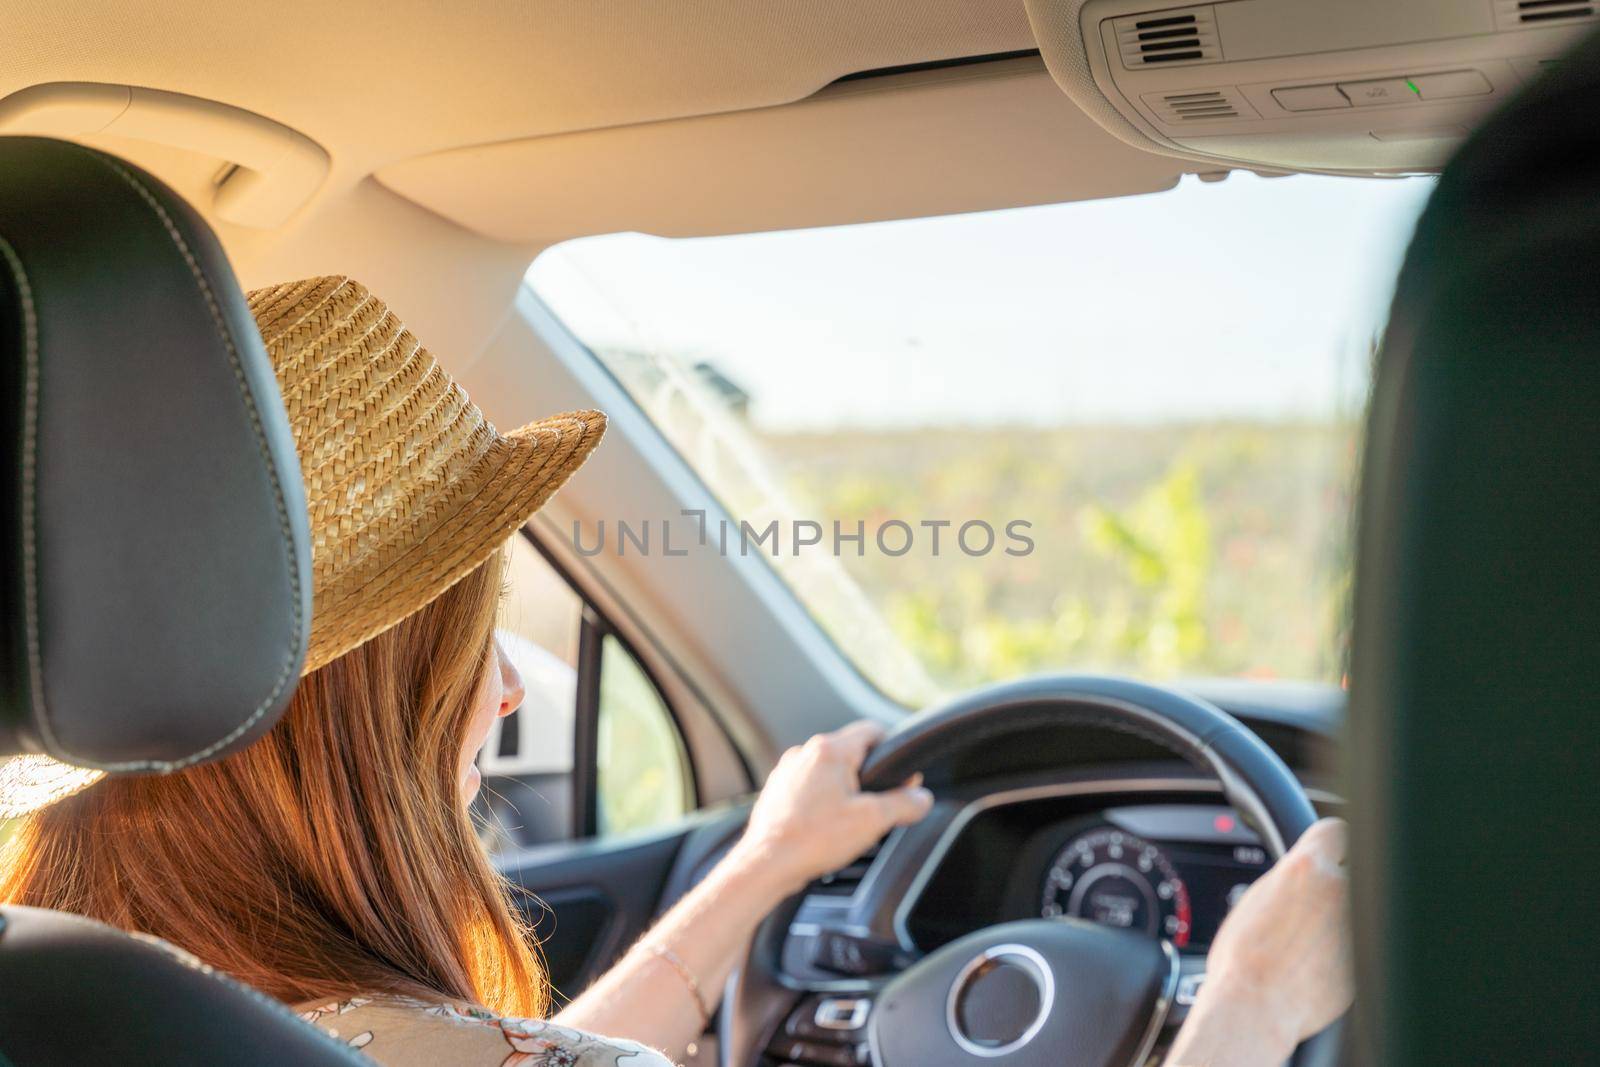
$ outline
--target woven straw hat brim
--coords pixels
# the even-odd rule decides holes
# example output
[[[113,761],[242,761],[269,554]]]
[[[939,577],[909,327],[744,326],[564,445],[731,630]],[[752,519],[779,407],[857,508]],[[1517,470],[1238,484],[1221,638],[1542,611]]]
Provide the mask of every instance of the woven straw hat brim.
[[[557,414],[506,434],[496,441],[447,509],[433,515],[428,526],[413,531],[413,539],[369,554],[363,562],[339,573],[335,580],[316,589],[313,629],[305,669],[307,673],[343,655],[428,604],[485,561],[533,516],[594,450],[606,427],[605,417],[596,411]]]
[[[312,534],[313,618],[304,673],[318,669],[423,608],[488,559],[550,499],[600,442],[607,420],[600,411],[568,411],[501,435],[380,300],[348,277],[323,277],[256,290],[247,296],[279,381],[301,464]],[[104,775],[32,755],[0,761],[0,817],[15,817],[79,792]]]
[[[598,444],[607,422],[599,411],[558,414],[501,435],[384,303],[351,279],[334,275],[251,291],[247,298],[275,369],[301,464],[312,534],[313,620],[305,670],[315,670],[425,606],[488,557],[562,485]]]

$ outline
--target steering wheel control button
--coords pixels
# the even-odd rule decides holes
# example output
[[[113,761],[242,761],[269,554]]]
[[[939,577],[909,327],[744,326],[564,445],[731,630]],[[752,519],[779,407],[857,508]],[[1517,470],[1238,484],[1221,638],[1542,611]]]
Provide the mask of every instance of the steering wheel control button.
[[[859,1030],[865,1025],[870,1009],[870,1001],[864,998],[828,998],[819,1002],[813,1016],[814,1022],[820,1029],[839,1032],[849,1032]]]
[[[864,1030],[871,1014],[872,1002],[871,998],[811,995],[794,1007],[779,1035],[773,1038],[767,1048],[767,1056],[780,1062],[808,1067],[858,1067],[871,1061]]]
[[[1023,1047],[1039,1032],[1054,1003],[1054,981],[1049,965],[1037,951],[1022,944],[1002,944],[985,950],[963,967],[952,984],[947,1003],[947,1024],[956,1043],[970,1054],[985,1057],[1001,1057]]]

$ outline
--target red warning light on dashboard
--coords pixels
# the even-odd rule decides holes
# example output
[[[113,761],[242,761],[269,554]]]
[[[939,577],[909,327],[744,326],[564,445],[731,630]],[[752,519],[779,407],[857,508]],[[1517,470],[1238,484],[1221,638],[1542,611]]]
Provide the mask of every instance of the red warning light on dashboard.
[[[1224,813],[1215,816],[1213,821],[1214,829],[1220,833],[1230,833],[1236,829],[1236,821],[1232,816]]]

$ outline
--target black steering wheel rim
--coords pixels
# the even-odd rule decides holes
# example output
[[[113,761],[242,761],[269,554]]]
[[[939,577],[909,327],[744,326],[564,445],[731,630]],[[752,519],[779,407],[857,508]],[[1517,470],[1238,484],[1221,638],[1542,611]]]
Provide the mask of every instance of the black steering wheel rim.
[[[864,790],[891,789],[932,761],[989,737],[1037,726],[1091,726],[1131,733],[1168,749],[1220,782],[1226,797],[1258,834],[1276,859],[1318,818],[1303,788],[1282,759],[1237,719],[1202,699],[1165,688],[1118,677],[1087,675],[1045,675],[986,687],[961,696],[944,705],[907,719],[869,754],[860,775]]]
[[[1089,726],[1131,733],[1166,748],[1220,783],[1225,798],[1259,835],[1272,857],[1280,857],[1318,817],[1298,780],[1280,757],[1237,719],[1204,700],[1164,688],[1121,678],[1090,675],[1049,675],[984,687],[906,720],[871,752],[860,773],[863,789],[890,789],[915,773],[964,748],[1007,733],[1036,728]],[[730,978],[720,1031],[723,1067],[754,1067],[767,1034],[751,1019],[784,993],[776,974],[783,941],[800,897],[775,910],[757,933],[747,964]],[[1295,1057],[1298,1066],[1323,1061],[1333,1049],[1331,1037],[1306,1044]]]

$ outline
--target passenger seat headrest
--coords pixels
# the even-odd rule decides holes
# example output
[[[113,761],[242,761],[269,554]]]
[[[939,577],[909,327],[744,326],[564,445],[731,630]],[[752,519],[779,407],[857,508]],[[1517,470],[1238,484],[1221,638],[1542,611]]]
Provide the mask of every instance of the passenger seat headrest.
[[[170,189],[137,168],[98,151],[47,138],[0,138],[0,460],[0,753],[28,751],[114,772],[168,771],[236,751],[272,726],[299,679],[311,616],[310,540],[295,448],[268,357],[224,253],[206,223]]]
[[[1593,989],[1600,936],[1587,913],[1588,859],[1600,797],[1599,642],[1593,617],[1600,600],[1600,304],[1593,291],[1600,266],[1600,152],[1594,103],[1600,88],[1600,35],[1594,35],[1511,99],[1472,136],[1445,169],[1416,230],[1402,270],[1373,383],[1357,546],[1348,748],[1357,1040],[1349,1063],[1570,1063],[1593,1046],[1595,1006],[1581,990]]]

